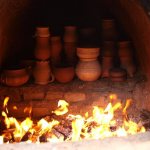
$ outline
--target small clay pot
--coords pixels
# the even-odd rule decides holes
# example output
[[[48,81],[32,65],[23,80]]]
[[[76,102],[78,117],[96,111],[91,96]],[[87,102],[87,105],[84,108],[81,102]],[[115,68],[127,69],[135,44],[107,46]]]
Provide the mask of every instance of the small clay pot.
[[[109,70],[111,71],[109,72],[111,81],[116,82],[122,82],[126,80],[127,78],[127,73],[125,69],[119,68],[114,68]]]
[[[58,67],[54,69],[54,75],[56,80],[61,83],[66,83],[72,81],[75,75],[75,71],[74,67],[70,66],[68,67]]]

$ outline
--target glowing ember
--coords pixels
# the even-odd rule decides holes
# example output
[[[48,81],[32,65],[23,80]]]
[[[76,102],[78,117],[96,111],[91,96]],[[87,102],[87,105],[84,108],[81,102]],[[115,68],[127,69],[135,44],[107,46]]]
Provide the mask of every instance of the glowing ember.
[[[112,104],[113,100],[117,99],[117,95],[113,94],[109,96],[110,102],[105,109],[97,106],[94,106],[92,115],[90,117],[87,111],[84,116],[78,115],[74,115],[70,114],[66,117],[64,121],[57,120],[51,117],[43,118],[34,124],[30,116],[32,109],[31,107],[24,109],[24,112],[29,112],[29,116],[21,122],[16,119],[12,117],[8,117],[8,113],[7,104],[10,98],[6,97],[3,106],[4,110],[2,113],[3,118],[6,125],[6,129],[0,137],[0,145],[4,141],[7,143],[12,142],[16,142],[25,141],[28,143],[50,142],[67,141],[79,141],[83,139],[101,139],[106,137],[119,136],[126,136],[130,134],[133,135],[141,132],[145,132],[145,128],[139,123],[136,123],[128,119],[127,110],[132,101],[131,98],[127,100],[124,108],[121,103]],[[63,115],[67,113],[69,104],[63,100],[58,101],[58,109],[52,112],[54,114],[58,116]],[[114,116],[116,111],[121,111],[123,119],[122,123],[119,126]],[[15,105],[14,109],[18,108]]]

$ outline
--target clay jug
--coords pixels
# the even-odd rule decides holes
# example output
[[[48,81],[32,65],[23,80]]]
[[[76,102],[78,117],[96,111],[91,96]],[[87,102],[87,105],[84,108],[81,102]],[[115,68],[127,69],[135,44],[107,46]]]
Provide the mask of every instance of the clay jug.
[[[18,69],[14,69],[4,70],[1,75],[1,83],[2,83],[9,86],[20,86],[26,83],[29,79],[29,74],[25,68],[22,68]]]
[[[48,27],[46,28],[37,28],[36,35],[36,43],[35,50],[34,55],[35,53],[35,58],[39,60],[46,60],[50,58],[50,43],[49,38],[50,36],[49,29]]]
[[[98,61],[97,60],[89,61],[81,61],[83,60],[79,61],[79,62],[76,68],[76,73],[79,79],[83,81],[94,81],[98,79],[100,77],[101,73],[101,67]]]
[[[53,66],[57,66],[60,62],[61,58],[61,52],[62,48],[61,37],[59,36],[54,36],[52,37],[51,38],[51,61]]]
[[[35,80],[35,83],[38,84],[45,85],[54,81],[55,80],[54,76],[51,71],[50,64],[49,66],[49,61],[36,61],[36,63],[35,67],[33,71],[33,75]]]

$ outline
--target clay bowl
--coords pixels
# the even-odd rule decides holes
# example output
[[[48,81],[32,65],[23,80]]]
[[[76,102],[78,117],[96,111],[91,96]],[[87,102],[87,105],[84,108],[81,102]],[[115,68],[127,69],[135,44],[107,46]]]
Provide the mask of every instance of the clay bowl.
[[[62,67],[56,67],[54,70],[54,75],[56,80],[61,83],[67,83],[73,80],[73,79],[75,75],[75,70],[73,66],[65,66],[67,67],[64,66]]]
[[[29,76],[30,76],[27,70],[25,69],[27,68],[18,68],[16,69],[8,69],[3,71],[1,75],[1,83],[2,83],[8,86],[20,86],[24,84],[29,80]]]

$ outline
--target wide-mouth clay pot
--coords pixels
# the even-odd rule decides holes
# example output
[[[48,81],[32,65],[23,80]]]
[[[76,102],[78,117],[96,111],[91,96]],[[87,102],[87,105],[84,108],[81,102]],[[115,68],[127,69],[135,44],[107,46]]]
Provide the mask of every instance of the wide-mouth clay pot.
[[[77,48],[77,56],[82,60],[86,60],[84,61],[88,60],[86,61],[93,60],[97,59],[98,55],[99,57],[100,52],[100,48],[96,47],[97,48],[83,48],[79,47],[81,48]]]
[[[11,69],[3,70],[2,74],[1,75],[1,83],[2,83],[9,86],[20,86],[26,83],[29,79],[29,74],[26,68],[19,68],[21,69],[17,68],[19,69]]]

